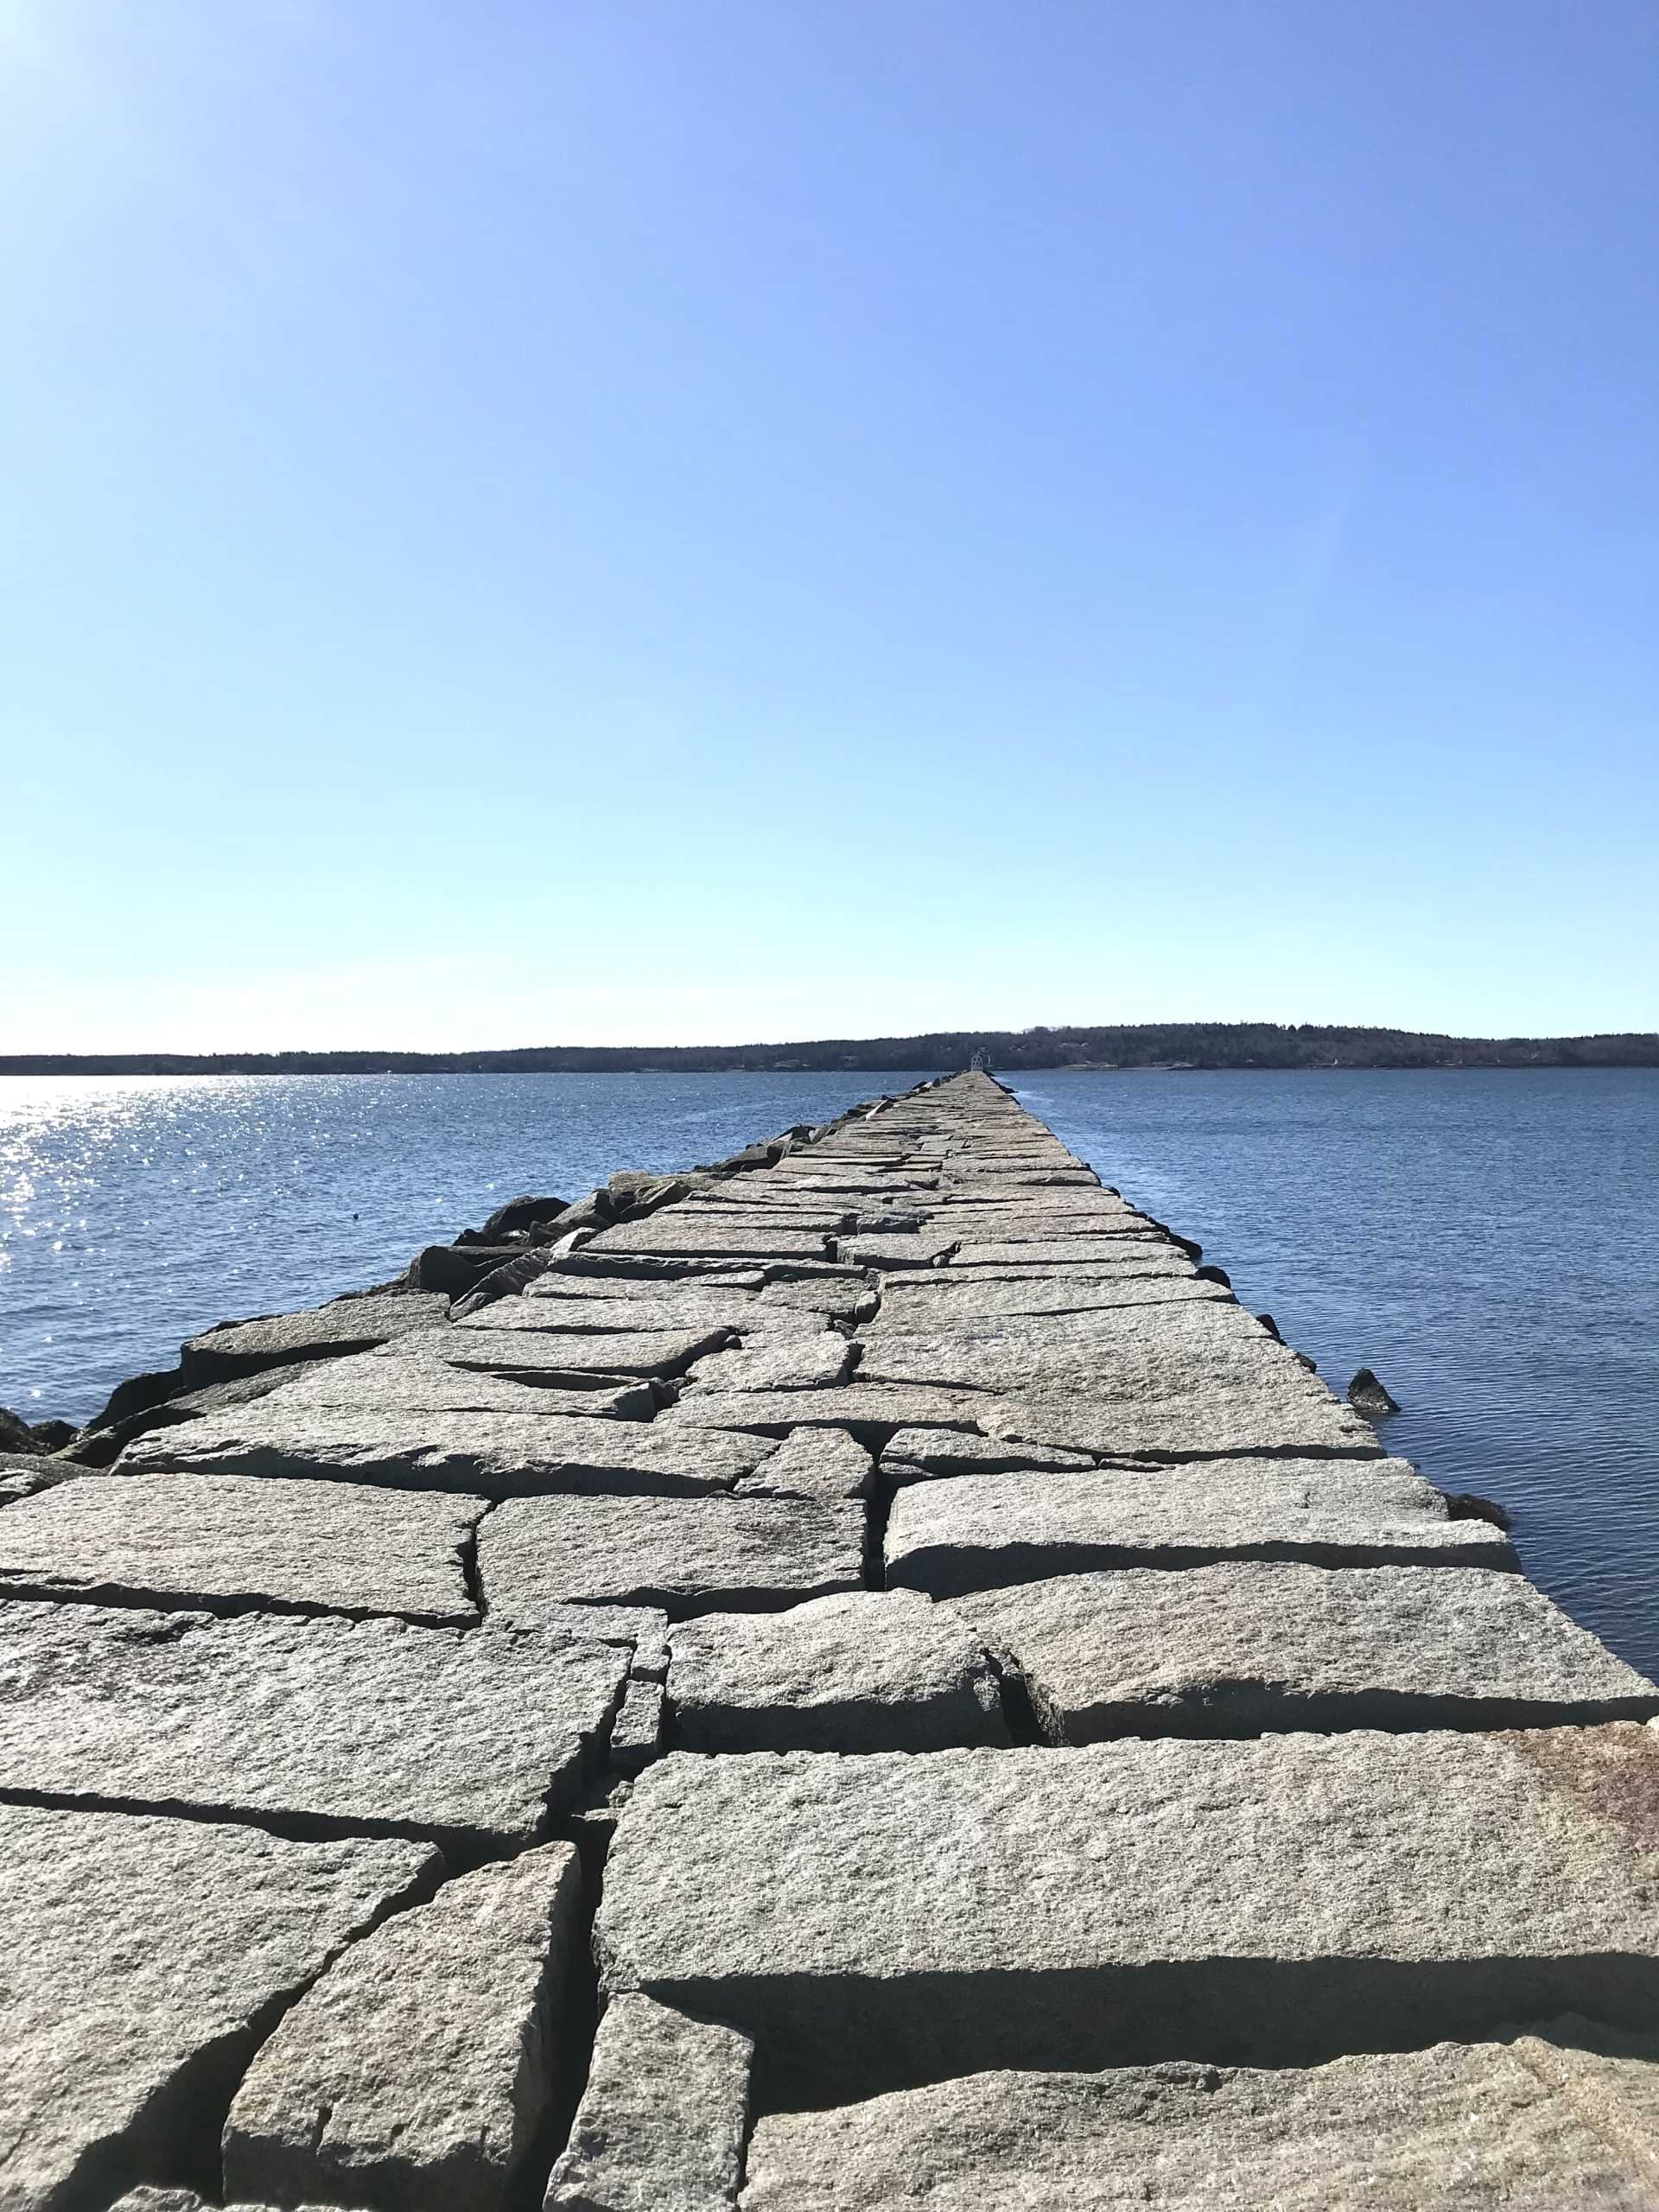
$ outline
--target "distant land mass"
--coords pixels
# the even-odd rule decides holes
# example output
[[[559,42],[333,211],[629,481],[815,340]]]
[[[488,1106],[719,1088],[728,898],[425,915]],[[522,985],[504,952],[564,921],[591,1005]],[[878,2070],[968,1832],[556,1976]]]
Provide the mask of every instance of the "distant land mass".
[[[1067,1068],[1137,1071],[1659,1066],[1659,1033],[1626,1033],[1562,1038],[1465,1038],[1392,1029],[1312,1025],[1173,1023],[931,1033],[918,1036],[713,1046],[543,1046],[448,1053],[373,1050],[189,1055],[156,1053],[0,1056],[0,1075],[498,1073],[659,1071],[944,1071],[966,1066],[977,1052],[1002,1071]]]

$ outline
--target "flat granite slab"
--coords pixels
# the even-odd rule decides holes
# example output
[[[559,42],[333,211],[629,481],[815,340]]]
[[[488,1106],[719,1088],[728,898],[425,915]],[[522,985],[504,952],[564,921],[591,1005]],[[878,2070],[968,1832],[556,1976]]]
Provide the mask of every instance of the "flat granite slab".
[[[315,1363],[257,1404],[284,1421],[314,1411],[341,1411],[381,1418],[486,1413],[532,1418],[649,1420],[656,1402],[645,1383],[584,1371],[580,1362],[564,1375],[543,1370],[531,1383],[427,1356],[405,1357],[375,1351]]]
[[[139,2181],[196,2166],[211,2155],[214,2116],[277,2017],[345,1946],[435,1880],[442,1863],[429,1847],[392,1840],[286,1841],[247,1827],[0,1804],[0,1937],[6,1961],[6,2126],[0,2133],[0,2203],[27,2212],[92,2212]]]
[[[728,1758],[671,1755],[640,1776],[617,1824],[594,1937],[603,1986],[720,2018],[754,2038],[763,2106],[828,2102],[990,2067],[1082,2068],[1165,2060],[1304,2065],[1344,2053],[1360,2033],[1374,2049],[1408,2048],[1570,2011],[1643,2032],[1659,1998],[1659,1744],[1649,1726],[1618,1722],[1607,1727],[1478,1733],[1275,1735],[1245,1742],[1128,1741],[1081,1749]]]
[[[728,1391],[702,1387],[689,1390],[653,1425],[673,1434],[696,1429],[747,1431],[763,1435],[780,1435],[799,1427],[840,1427],[861,1440],[879,1445],[888,1433],[900,1427],[938,1427],[971,1430],[989,1415],[995,1402],[988,1394],[930,1388],[922,1384],[884,1385],[855,1379],[837,1388]]]
[[[948,1266],[952,1269],[1040,1266],[1046,1268],[1068,1265],[1114,1264],[1145,1272],[1179,1262],[1183,1271],[1192,1264],[1179,1247],[1157,1236],[1127,1233],[1089,1236],[1071,1236],[1042,1240],[975,1239],[965,1236]]]
[[[1033,1316],[990,1314],[933,1329],[873,1332],[866,1340],[860,1376],[872,1382],[909,1382],[1004,1393],[1059,1389],[1097,1402],[1122,1399],[1137,1402],[1189,1393],[1287,1389],[1298,1395],[1325,1394],[1291,1351],[1235,1301],[1191,1301],[1171,1305],[1132,1305],[1096,1311]]]
[[[625,1995],[607,2006],[595,2038],[588,2081],[566,2148],[555,2164],[544,2202],[546,2212],[734,2212],[743,2159],[753,2049],[747,2037],[719,2024],[691,2019],[642,1997]]]
[[[1294,1458],[1365,1459],[1382,1457],[1383,1447],[1370,1422],[1305,1371],[1300,1382],[1286,1369],[1258,1388],[1196,1382],[1167,1396],[1100,1398],[1071,1385],[984,1395],[983,1429],[991,1435],[1086,1452],[1114,1460],[1230,1459],[1281,1455]]]
[[[1186,1272],[1116,1276],[1103,1281],[1053,1271],[1009,1279],[992,1270],[969,1270],[959,1276],[948,1268],[922,1275],[899,1276],[884,1286],[880,1312],[865,1328],[868,1337],[946,1332],[1001,1319],[1078,1315],[1126,1307],[1163,1307],[1184,1302],[1229,1303],[1233,1294],[1221,1285]]]
[[[1055,1743],[1084,1744],[1127,1735],[1245,1736],[1289,1730],[1533,1727],[1659,1716],[1659,1691],[1518,1574],[1450,1567],[1339,1567],[1232,1561],[1174,1573],[1135,1570],[1074,1575],[976,1594],[954,1602],[954,1610],[1022,1680],[1044,1735]]]
[[[1040,1471],[943,1478],[901,1486],[893,1500],[885,1539],[888,1586],[922,1589],[938,1598],[1116,1567],[1194,1568],[1226,1560],[1293,1560],[1342,1567],[1416,1565],[1515,1567],[1515,1554],[1504,1533],[1484,1521],[1450,1518],[1444,1498],[1403,1462],[1342,1463],[1236,1460],[1221,1471],[1208,1464],[1140,1470]]]
[[[370,1355],[389,1363],[420,1361],[441,1362],[456,1369],[516,1377],[541,1388],[568,1376],[568,1387],[581,1387],[582,1376],[664,1377],[678,1375],[695,1361],[733,1341],[733,1325],[724,1320],[712,1326],[691,1312],[671,1326],[634,1327],[588,1311],[580,1327],[553,1332],[544,1326],[513,1329],[501,1325],[480,1325],[485,1315],[512,1305],[531,1305],[539,1313],[556,1307],[557,1301],[502,1300],[441,1330],[417,1332]]]
[[[688,1751],[919,1751],[1010,1742],[996,1676],[980,1636],[949,1610],[906,1592],[855,1592],[821,1599],[776,1614],[746,1616],[711,1613],[671,1628],[669,1689],[677,1717],[678,1747]]]
[[[753,1474],[740,1478],[734,1493],[739,1496],[806,1497],[834,1501],[864,1497],[871,1490],[875,1467],[869,1452],[846,1431],[832,1427],[808,1427],[789,1433]]]
[[[747,1392],[830,1388],[844,1381],[851,1370],[855,1350],[848,1338],[831,1330],[800,1331],[778,1337],[760,1337],[737,1349],[716,1351],[698,1361],[688,1379],[690,1389]]]
[[[695,1424],[668,1430],[660,1422],[483,1413],[387,1414],[333,1408],[284,1412],[280,1395],[245,1409],[137,1438],[118,1461],[117,1472],[164,1470],[256,1478],[311,1478],[390,1488],[466,1491],[493,1498],[565,1493],[691,1494],[727,1490],[765,1459],[770,1446],[760,1437],[700,1434]]]
[[[299,1999],[258,2053],[232,2101],[222,2139],[226,2191],[290,2205],[332,2200],[385,2212],[499,2212],[526,2173],[551,2101],[554,2058],[581,2031],[563,2018],[568,1958],[582,1942],[580,1875],[575,1847],[558,1842],[448,1882],[431,1902],[400,1915],[353,1947]]]
[[[548,1606],[575,1603],[660,1606],[673,1620],[706,1611],[769,1611],[861,1586],[864,1514],[858,1506],[794,1497],[705,1498],[616,1497],[574,1499],[550,1497],[509,1502],[490,1516],[480,1534],[479,1566],[491,1624],[535,1626]]]
[[[402,1293],[343,1299],[315,1308],[223,1325],[187,1340],[181,1353],[184,1375],[193,1384],[227,1380],[296,1362],[367,1350],[413,1329],[429,1327],[446,1319],[451,1301],[446,1294]]]
[[[463,1560],[487,1501],[474,1495],[415,1496],[333,1482],[257,1483],[234,1476],[137,1473],[93,1476],[63,1485],[10,1508],[0,1517],[0,1597],[92,1600],[101,1604],[202,1608],[219,1612],[258,1610],[396,1616],[429,1625],[471,1626],[479,1614],[467,1587]]]
[[[588,1263],[613,1256],[653,1255],[721,1259],[824,1259],[830,1239],[825,1231],[779,1226],[770,1227],[707,1220],[672,1207],[642,1221],[605,1230],[583,1249]]]
[[[1276,2212],[1367,2207],[1372,2212],[1545,2212],[1591,2204],[1609,2212],[1648,2212],[1659,2166],[1659,2053],[1567,2023],[1560,2030],[1484,2045],[1437,2044],[1426,2050],[1341,2057],[1319,2068],[1268,2070],[1179,2063],[1095,2073],[980,2073],[824,2111],[763,2114],[750,2142],[741,2212],[1120,2212],[1154,2204],[1168,2212]]]
[[[616,1708],[629,1668],[626,1646],[491,1627],[468,1633],[408,1626],[404,1621],[255,1617],[227,1620],[198,1613],[13,1602],[0,1607],[0,1792],[216,1819],[289,1821],[294,1832],[402,1834],[471,1847],[520,1847],[542,1832],[548,1810],[575,1796],[592,1748]]]

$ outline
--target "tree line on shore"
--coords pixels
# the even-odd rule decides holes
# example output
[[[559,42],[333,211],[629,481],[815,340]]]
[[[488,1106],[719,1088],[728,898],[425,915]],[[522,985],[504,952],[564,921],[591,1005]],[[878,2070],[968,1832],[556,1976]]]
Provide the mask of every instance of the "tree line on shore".
[[[978,1055],[994,1069],[1255,1070],[1269,1069],[1659,1066],[1659,1033],[1626,1033],[1562,1038],[1467,1038],[1375,1027],[1255,1023],[1173,1023],[1106,1027],[1038,1027],[1021,1031],[940,1032],[915,1036],[712,1046],[547,1046],[452,1052],[372,1050],[188,1055],[157,1053],[0,1056],[0,1075],[492,1073],[677,1071],[944,1071],[966,1066]]]

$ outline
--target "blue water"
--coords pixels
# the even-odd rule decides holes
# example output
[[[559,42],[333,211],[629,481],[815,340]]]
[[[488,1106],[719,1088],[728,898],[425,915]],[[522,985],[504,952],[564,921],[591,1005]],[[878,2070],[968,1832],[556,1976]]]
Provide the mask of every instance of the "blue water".
[[[1383,1435],[1445,1488],[1476,1491],[1509,1507],[1525,1565],[1536,1580],[1635,1664],[1659,1672],[1659,1071],[1643,1070],[1307,1074],[1037,1074],[1018,1094],[1111,1182],[1207,1249],[1254,1310],[1267,1311],[1340,1390],[1360,1363],[1373,1365],[1404,1406]],[[0,1082],[0,1399],[31,1417],[86,1418],[125,1375],[171,1363],[181,1338],[219,1319],[293,1306],[395,1274],[423,1243],[447,1239],[523,1190],[578,1195],[619,1166],[683,1167],[915,1077],[831,1074],[79,1079]]]

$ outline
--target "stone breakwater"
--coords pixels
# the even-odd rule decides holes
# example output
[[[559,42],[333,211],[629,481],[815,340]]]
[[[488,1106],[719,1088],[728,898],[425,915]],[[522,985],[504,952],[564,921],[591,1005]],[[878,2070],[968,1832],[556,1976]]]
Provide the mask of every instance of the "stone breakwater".
[[[1111,2206],[1653,2206],[1659,2175],[1659,1694],[1523,1580],[1503,1529],[1422,1479],[1176,1236],[1135,1209],[982,1075],[876,1103],[683,1179],[623,1176],[576,1206],[526,1198],[375,1293],[194,1338],[172,1375],[137,1379],[65,1453],[26,1450],[0,1471],[0,1835],[6,2031],[0,2174],[3,2212],[193,2212],[200,2202],[391,2212],[1058,2212]]]

